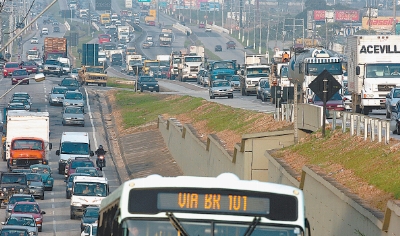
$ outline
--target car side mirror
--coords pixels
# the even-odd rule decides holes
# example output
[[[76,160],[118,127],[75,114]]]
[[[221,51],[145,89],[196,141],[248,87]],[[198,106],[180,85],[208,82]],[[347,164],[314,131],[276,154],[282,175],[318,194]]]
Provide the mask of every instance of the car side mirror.
[[[45,211],[41,211],[41,214],[46,214],[46,212]]]
[[[94,152],[92,151],[90,151],[90,156],[94,156]]]
[[[57,150],[56,153],[57,156],[61,155],[60,154],[60,150]]]
[[[49,150],[53,149],[52,148],[52,143],[49,143]]]
[[[390,93],[387,93],[386,96],[386,98],[390,98]]]
[[[360,67],[358,66],[356,66],[356,75],[360,75]]]
[[[2,225],[5,225],[6,222],[1,222]]]

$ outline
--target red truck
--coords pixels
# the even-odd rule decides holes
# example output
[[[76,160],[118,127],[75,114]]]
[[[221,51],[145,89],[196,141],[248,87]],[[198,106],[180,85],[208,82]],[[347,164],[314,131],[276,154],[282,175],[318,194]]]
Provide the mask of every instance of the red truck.
[[[45,37],[44,46],[43,61],[45,61],[48,59],[52,59],[56,60],[60,57],[65,58],[67,57],[67,39],[65,38]]]

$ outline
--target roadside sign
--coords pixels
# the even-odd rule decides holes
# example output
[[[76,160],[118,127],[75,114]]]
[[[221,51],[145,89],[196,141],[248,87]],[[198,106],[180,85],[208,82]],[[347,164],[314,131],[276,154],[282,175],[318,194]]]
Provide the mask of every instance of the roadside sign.
[[[332,98],[332,96],[342,88],[341,84],[326,70],[325,70],[319,74],[309,85],[309,87],[321,100],[325,102]],[[324,91],[326,91],[326,101],[324,101]],[[323,87],[326,86],[325,88]]]

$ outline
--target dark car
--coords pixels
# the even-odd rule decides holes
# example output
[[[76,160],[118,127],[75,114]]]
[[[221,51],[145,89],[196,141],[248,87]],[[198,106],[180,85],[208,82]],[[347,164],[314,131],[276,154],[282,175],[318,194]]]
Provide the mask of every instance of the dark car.
[[[91,206],[90,206],[86,208],[81,219],[81,231],[83,231],[86,226],[90,224],[92,224],[98,219],[99,213],[99,207]]]
[[[39,67],[36,62],[35,62],[31,60],[27,61],[22,61],[20,65],[22,68],[23,69],[27,69],[25,70],[29,73],[27,74],[38,73],[38,67]]]
[[[74,91],[79,90],[79,83],[76,79],[67,77],[63,79],[59,85],[60,86],[67,87],[69,91]]]
[[[0,235],[3,236],[9,235],[24,236],[30,236],[29,230],[27,227],[11,225],[7,225],[9,226],[3,226],[1,230],[0,231]]]
[[[122,66],[122,54],[118,53],[119,54],[112,54],[111,57],[111,66],[116,65]]]
[[[53,32],[56,32],[54,33],[59,32],[60,32],[60,27],[56,26],[54,27],[53,28]]]
[[[20,82],[22,84],[29,84],[29,77],[28,73],[26,69],[18,69],[13,71],[11,80],[12,84],[13,85],[14,85]]]
[[[235,49],[236,45],[237,44],[233,41],[228,41],[226,44],[226,48],[229,49]]]
[[[93,162],[90,160],[81,160],[77,159],[79,160],[74,160],[65,167],[65,178],[68,178],[70,174],[75,173],[76,168],[81,167],[93,167],[95,166]]]
[[[216,45],[215,47],[215,51],[222,51],[222,46],[220,45]]]
[[[146,90],[153,92],[154,91],[159,92],[159,87],[158,82],[154,77],[150,76],[140,76],[138,80],[138,91],[139,89],[142,93],[145,89]]]
[[[333,116],[333,111],[345,111],[345,107],[343,98],[339,93],[335,93],[332,98],[328,100],[326,104],[327,113],[327,118],[332,118]],[[312,97],[312,102],[314,105],[323,106],[323,102],[318,96],[314,94],[313,99]]]
[[[8,202],[9,197],[10,197],[14,194],[18,193],[23,194],[28,194],[30,193],[27,181],[26,175],[23,173],[9,173],[3,172],[2,174],[1,172],[0,187],[0,200],[4,203]]]

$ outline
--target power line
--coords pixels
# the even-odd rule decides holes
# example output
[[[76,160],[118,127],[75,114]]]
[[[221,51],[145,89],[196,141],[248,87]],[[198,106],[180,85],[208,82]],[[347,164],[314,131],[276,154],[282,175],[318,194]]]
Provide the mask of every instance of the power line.
[[[24,22],[29,14],[35,2],[35,0],[33,0],[27,12],[23,18],[21,22],[19,22],[18,23],[18,27],[16,27],[13,31],[9,32],[3,32],[3,34],[11,34],[15,32],[16,32],[17,29],[22,28],[24,27],[19,27],[22,25],[20,25],[22,21],[23,23]],[[0,8],[0,13],[4,5],[3,3],[1,10]]]

